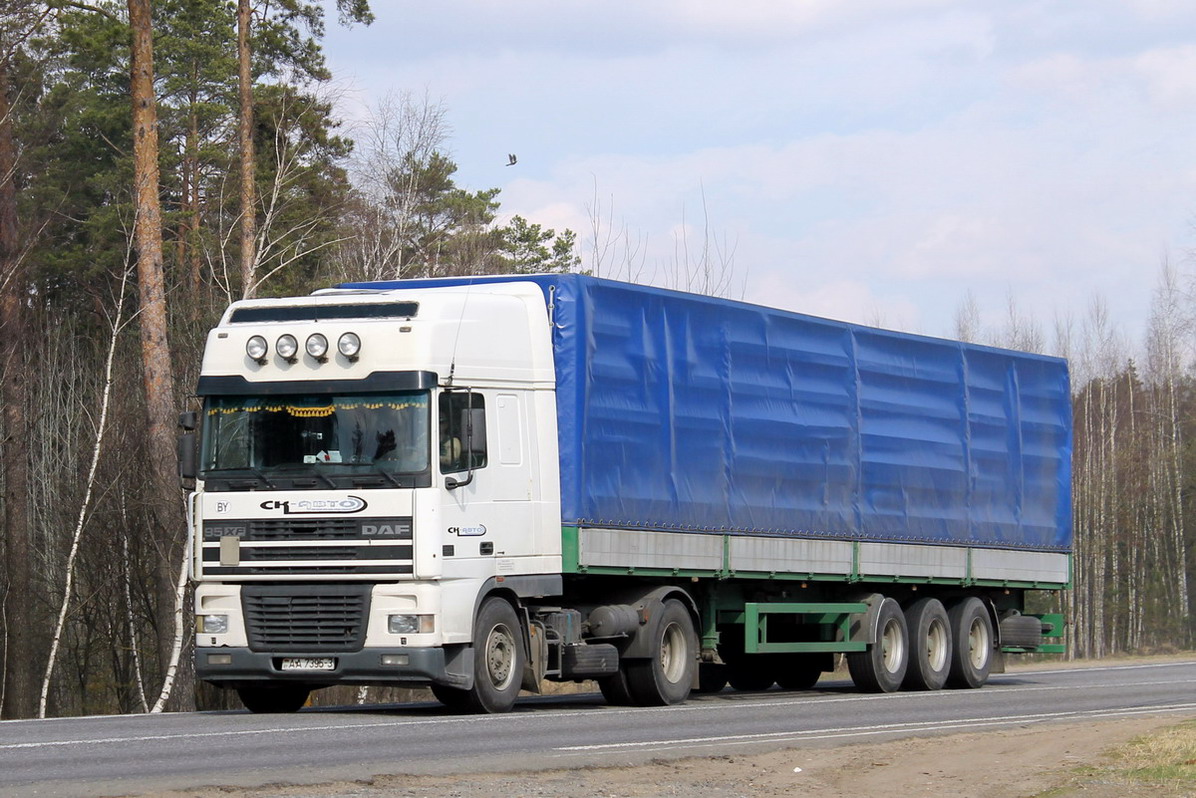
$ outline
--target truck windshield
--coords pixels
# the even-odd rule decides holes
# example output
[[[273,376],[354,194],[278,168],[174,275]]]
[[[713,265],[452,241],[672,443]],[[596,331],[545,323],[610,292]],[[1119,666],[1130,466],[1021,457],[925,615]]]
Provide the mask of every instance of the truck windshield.
[[[204,409],[202,468],[204,478],[229,479],[234,473],[270,481],[306,474],[326,482],[322,487],[341,487],[349,479],[374,474],[395,484],[410,485],[410,480],[397,480],[396,476],[430,474],[430,402],[428,391],[330,396],[209,396]]]

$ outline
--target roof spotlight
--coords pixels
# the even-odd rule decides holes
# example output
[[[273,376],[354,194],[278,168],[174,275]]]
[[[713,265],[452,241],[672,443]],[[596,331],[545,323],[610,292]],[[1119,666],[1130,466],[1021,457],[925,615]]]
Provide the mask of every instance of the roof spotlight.
[[[338,341],[338,351],[352,362],[358,359],[361,347],[361,341],[359,336],[353,332],[345,332],[340,337]]]
[[[315,359],[322,362],[326,359],[329,346],[326,336],[320,333],[313,333],[306,339],[306,350],[309,355]]]
[[[248,340],[245,347],[246,353],[250,358],[260,364],[264,364],[268,349],[268,344],[265,338],[260,335],[253,335]]]
[[[284,334],[277,339],[276,344],[276,351],[280,357],[289,362],[295,362],[298,345],[297,340],[292,334]]]

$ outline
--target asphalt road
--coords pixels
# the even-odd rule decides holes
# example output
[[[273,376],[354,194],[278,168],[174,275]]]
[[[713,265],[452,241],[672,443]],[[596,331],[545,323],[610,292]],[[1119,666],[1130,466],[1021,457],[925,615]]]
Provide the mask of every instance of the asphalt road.
[[[831,681],[805,692],[724,693],[696,697],[679,707],[632,709],[606,707],[597,694],[524,699],[511,714],[500,716],[449,716],[435,703],[311,710],[281,717],[228,712],[78,718],[0,722],[0,796],[96,796],[136,794],[213,785],[259,785],[273,783],[317,783],[395,773],[436,774],[637,763],[663,757],[704,756],[782,747],[842,745],[857,740],[878,740],[1043,723],[1164,714],[1196,718],[1196,661],[1015,672],[994,676],[985,689],[880,695],[856,694],[847,682]]]

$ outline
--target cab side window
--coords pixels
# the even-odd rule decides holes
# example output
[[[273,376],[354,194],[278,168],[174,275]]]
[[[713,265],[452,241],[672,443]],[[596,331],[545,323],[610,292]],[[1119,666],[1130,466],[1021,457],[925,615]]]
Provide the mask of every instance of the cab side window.
[[[481,394],[463,391],[441,393],[438,410],[439,434],[439,458],[441,473],[452,473],[485,467],[487,460],[487,449],[484,399]]]

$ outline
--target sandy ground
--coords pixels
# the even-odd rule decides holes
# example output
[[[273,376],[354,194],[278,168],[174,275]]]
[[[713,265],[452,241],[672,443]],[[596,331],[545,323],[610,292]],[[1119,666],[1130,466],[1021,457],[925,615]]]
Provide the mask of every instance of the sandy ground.
[[[523,796],[585,796],[595,798],[768,798],[775,796],[810,796],[814,798],[913,798],[917,796],[949,796],[953,798],[1020,798],[1031,796],[1102,798],[1127,798],[1193,795],[1185,790],[1169,790],[1149,785],[1131,789],[1100,774],[1105,752],[1134,738],[1181,722],[1184,718],[1172,716],[1063,725],[1035,725],[1004,730],[832,747],[800,747],[761,753],[659,761],[637,766],[445,776],[384,776],[362,781],[320,785],[213,789],[163,794],[172,798],[191,796],[198,798],[306,798],[519,798]],[[1076,769],[1087,766],[1096,770],[1077,775]]]

